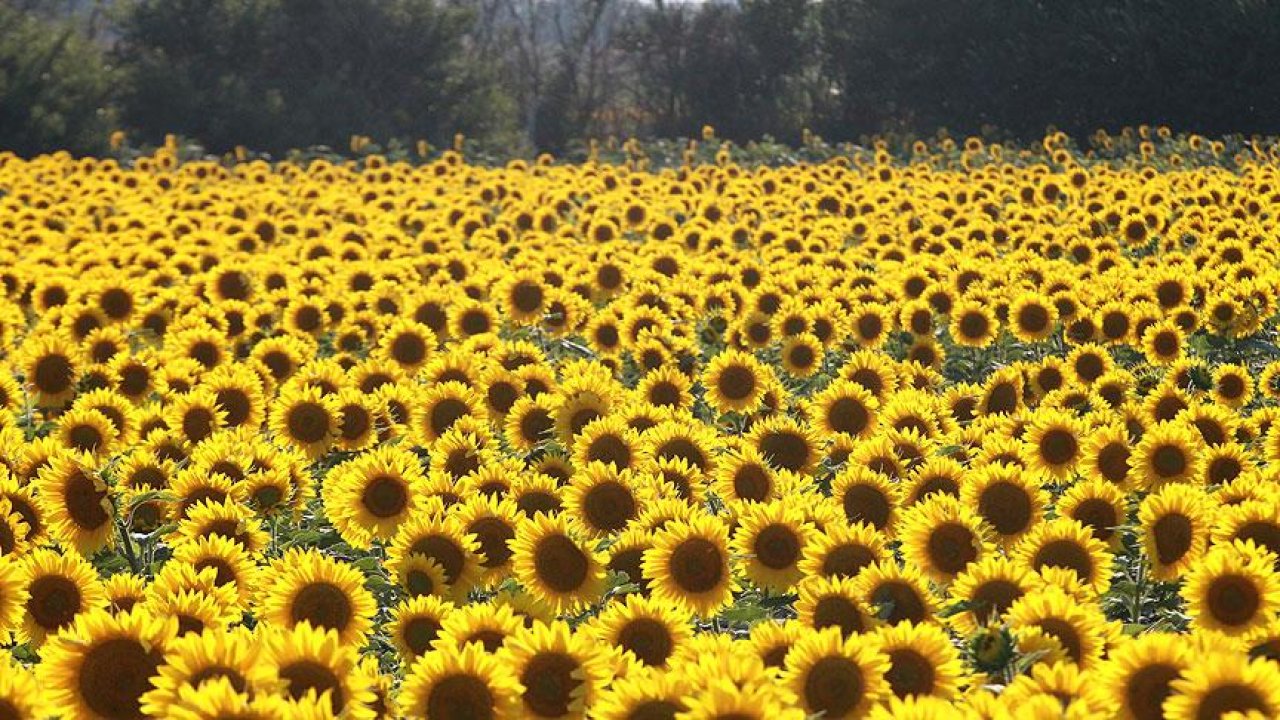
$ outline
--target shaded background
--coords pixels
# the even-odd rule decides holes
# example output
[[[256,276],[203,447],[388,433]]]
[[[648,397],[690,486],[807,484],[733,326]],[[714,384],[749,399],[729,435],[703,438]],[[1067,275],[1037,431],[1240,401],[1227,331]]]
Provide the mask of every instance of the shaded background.
[[[931,134],[939,129],[1006,139],[1037,139],[1051,125],[1075,135],[1147,122],[1210,135],[1280,132],[1280,0],[1069,0],[752,0],[694,3],[633,0],[0,0],[0,147],[28,154],[63,148],[78,152],[102,152],[112,131],[123,128],[134,143],[155,142],[171,131],[197,140],[216,153],[238,145],[271,152],[312,145],[345,146],[353,134],[448,144],[455,131],[516,153],[567,150],[581,138],[611,135],[650,137],[694,136],[708,123],[724,138],[742,141],[768,136],[795,143],[806,127],[828,140],[857,140],[873,133]]]

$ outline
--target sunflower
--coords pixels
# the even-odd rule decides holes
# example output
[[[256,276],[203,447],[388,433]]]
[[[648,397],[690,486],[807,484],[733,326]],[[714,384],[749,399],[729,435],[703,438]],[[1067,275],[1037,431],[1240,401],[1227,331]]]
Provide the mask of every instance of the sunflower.
[[[1100,662],[1105,648],[1105,617],[1096,606],[1080,603],[1056,586],[1046,586],[1026,594],[1013,602],[1005,616],[1006,621],[1022,644],[1038,636],[1050,642],[1069,660],[1084,670],[1091,670]]]
[[[614,466],[597,462],[587,466],[576,473],[561,493],[565,508],[576,529],[586,537],[600,538],[619,531],[639,515],[643,507],[638,482],[634,474],[626,470],[619,472]]]
[[[1138,514],[1143,549],[1157,579],[1165,580],[1179,578],[1202,556],[1208,546],[1213,505],[1202,489],[1185,484],[1168,485],[1153,493],[1142,501]]]
[[[618,416],[611,416],[594,420],[585,425],[573,441],[573,461],[576,467],[585,467],[592,463],[602,463],[610,465],[619,470],[627,470],[641,464],[641,435],[627,425],[624,419]]]
[[[819,439],[808,425],[786,416],[777,416],[760,421],[753,426],[748,440],[773,468],[803,475],[811,471],[819,459]]]
[[[822,391],[812,397],[807,408],[807,415],[811,423],[828,435],[841,435],[857,438],[866,437],[876,429],[878,401],[862,386],[850,380],[835,380]]]
[[[863,523],[850,523],[839,521],[824,525],[821,531],[812,535],[804,547],[798,567],[802,577],[854,578],[865,568],[886,558],[885,538],[871,526]]]
[[[292,554],[289,566],[281,571],[262,574],[260,580],[263,584],[260,611],[264,620],[288,629],[305,622],[318,629],[334,632],[342,643],[358,645],[370,629],[378,606],[372,595],[364,586],[365,579],[362,573],[349,564],[313,551]]]
[[[393,607],[386,628],[391,641],[405,662],[411,662],[419,657],[429,653],[443,626],[444,621],[455,608],[452,604],[437,597],[428,595],[419,595],[405,600]]]
[[[396,364],[407,376],[412,376],[430,361],[438,345],[436,334],[428,326],[406,318],[398,318],[380,332],[378,350],[379,356]]]
[[[518,701],[524,688],[497,659],[472,644],[456,648],[450,647],[423,656],[409,669],[400,698],[401,705],[408,716],[420,718],[467,718],[486,717],[501,720],[518,717]]]
[[[529,452],[553,439],[555,426],[554,422],[556,406],[551,397],[544,395],[537,398],[521,397],[515,401],[505,419],[503,425],[505,436],[512,447],[520,451]]]
[[[1192,658],[1185,645],[1173,634],[1153,632],[1128,640],[1110,651],[1107,661],[1098,674],[1104,691],[1117,700],[1120,707],[1119,716],[1127,720],[1160,720],[1165,717],[1163,709],[1164,703],[1173,694],[1172,683],[1182,677],[1192,665]]]
[[[1188,571],[1181,592],[1194,627],[1216,631],[1236,637],[1258,627],[1275,614],[1280,597],[1280,580],[1273,568],[1274,557],[1250,542],[1238,542],[1214,547]]]
[[[1254,382],[1247,368],[1237,364],[1223,364],[1214,369],[1212,378],[1213,382],[1212,396],[1216,402],[1231,408],[1239,408],[1249,403],[1253,396],[1254,390]]]
[[[1197,463],[1202,444],[1198,435],[1181,423],[1163,422],[1151,427],[1133,451],[1133,461],[1141,483],[1145,489],[1156,489],[1168,483],[1185,482],[1194,478]]]
[[[949,330],[951,337],[956,344],[968,347],[982,348],[992,344],[999,331],[999,323],[995,315],[987,305],[973,300],[965,300],[960,302],[951,310]]]
[[[854,581],[858,595],[865,604],[871,608],[876,618],[888,624],[897,624],[906,620],[916,624],[933,621],[936,610],[936,600],[925,575],[914,567],[907,565],[899,565],[896,561],[889,559],[873,565],[863,570]]]
[[[900,487],[884,475],[856,464],[850,464],[831,480],[831,497],[840,504],[849,523],[866,523],[882,533],[890,534],[897,520]]]
[[[1072,571],[1081,583],[1100,594],[1105,593],[1111,581],[1111,569],[1113,557],[1103,542],[1097,539],[1089,528],[1072,518],[1058,518],[1040,524],[1025,535],[1014,548],[1014,555],[1032,569],[1038,572],[1047,567],[1063,568]]]
[[[149,716],[168,716],[184,690],[203,690],[213,681],[220,680],[228,683],[238,694],[247,691],[256,671],[260,648],[253,632],[241,627],[228,630],[209,630],[176,638],[167,645],[164,657],[150,683],[155,686],[141,697],[141,710]]]
[[[686,709],[685,697],[688,692],[688,681],[668,671],[641,668],[630,672],[627,676],[615,678],[608,688],[600,694],[591,711],[592,717],[598,720],[636,720],[644,718],[674,718]]]
[[[1104,347],[1093,343],[1087,343],[1077,347],[1068,354],[1066,361],[1069,368],[1077,381],[1085,385],[1091,386],[1095,381],[1114,368],[1114,360]]]
[[[1034,665],[1028,672],[1015,678],[1002,692],[1001,700],[1007,712],[1016,717],[1043,720],[1066,717],[1072,718],[1111,717],[1115,712],[1115,700],[1101,694],[1101,688],[1093,682],[1093,673],[1072,662],[1060,660],[1042,661]]]
[[[876,644],[844,637],[836,627],[814,632],[798,640],[788,654],[782,681],[795,696],[806,713],[832,718],[859,718],[889,693],[890,688],[885,676],[891,667],[888,659]]]
[[[992,373],[983,384],[982,394],[977,406],[978,413],[985,416],[996,415],[1011,415],[1024,406],[1025,379],[1021,371],[1016,368],[1004,368]]]
[[[673,496],[694,507],[701,506],[706,501],[707,487],[706,476],[682,457],[670,457],[648,462],[642,467],[641,472],[655,479],[662,487],[659,492],[664,497]]]
[[[1088,426],[1065,411],[1042,410],[1036,414],[1024,439],[1028,445],[1026,455],[1030,460],[1030,469],[1042,471],[1055,477],[1068,476],[1082,457],[1082,440]]]
[[[31,394],[33,403],[40,407],[61,408],[75,395],[79,371],[77,367],[77,352],[72,341],[60,334],[45,334],[38,339],[23,344],[21,356],[17,362]]]
[[[798,566],[807,545],[815,531],[798,508],[782,501],[746,505],[738,516],[731,546],[734,553],[745,559],[742,568],[745,575],[759,587],[784,592],[801,579],[802,575]]]
[[[766,683],[737,683],[725,678],[713,680],[685,697],[686,709],[677,716],[683,720],[803,720],[807,717],[803,710],[792,706],[786,699],[780,698],[778,690]]]
[[[294,384],[286,387],[272,405],[269,422],[272,431],[279,440],[314,459],[326,452],[338,434],[339,416],[335,397],[323,395],[318,388]]]
[[[717,354],[707,366],[702,375],[701,382],[707,391],[706,399],[717,412],[722,414],[734,412],[746,414],[752,413],[758,408],[763,391],[773,374],[751,354],[729,349]]]
[[[1021,341],[1031,343],[1045,340],[1054,332],[1058,319],[1057,307],[1046,297],[1040,294],[1023,292],[1011,302],[1009,309],[1009,322],[1011,332]]]
[[[1121,535],[1119,530],[1125,523],[1127,516],[1127,496],[1115,486],[1099,478],[1090,478],[1076,483],[1060,496],[1055,511],[1057,515],[1070,518],[1089,528],[1095,537],[1113,549],[1121,547]]]
[[[581,718],[594,703],[597,697],[609,680],[611,673],[607,658],[585,633],[574,633],[566,623],[557,621],[549,624],[537,622],[513,636],[497,655],[523,691],[520,695],[524,717],[552,718]]]
[[[1000,463],[995,463],[970,472],[960,490],[960,498],[966,507],[973,508],[994,532],[996,540],[1007,546],[1013,544],[1041,521],[1049,498],[1034,475]]]
[[[317,629],[304,620],[291,628],[274,626],[260,630],[262,646],[262,659],[254,675],[252,688],[256,694],[275,695],[304,713],[306,706],[321,705],[334,716],[343,715],[361,720],[371,720],[374,714],[369,706],[375,698],[367,676],[357,671],[358,655],[355,647],[341,642],[336,632]]]
[[[939,584],[946,584],[970,564],[981,559],[989,550],[986,530],[981,518],[955,498],[943,495],[934,497],[905,510],[898,532],[904,561],[919,569]]]
[[[104,412],[77,404],[59,418],[55,434],[61,446],[97,458],[109,456],[123,443],[127,443],[128,439],[122,437],[121,430]]]
[[[692,381],[675,367],[660,367],[646,373],[635,388],[636,396],[644,402],[659,408],[668,408],[679,411],[686,412],[693,406],[694,398],[691,392]]]
[[[440,513],[421,513],[413,515],[400,526],[387,553],[388,568],[397,568],[409,579],[408,565],[420,565],[422,561],[430,561],[438,567],[448,588],[450,597],[463,598],[477,582],[482,572],[479,541],[454,518],[442,517]],[[429,587],[422,587],[426,594],[437,594],[434,584]],[[430,579],[430,571],[424,571],[423,580]]]
[[[9,657],[2,657],[0,661],[0,710],[15,720],[26,720],[38,718],[44,711],[42,707],[43,694],[33,672]]]
[[[369,549],[374,539],[390,539],[412,512],[415,490],[425,479],[416,456],[406,450],[396,447],[381,447],[355,457],[333,468],[326,479],[322,491],[325,513],[346,542],[356,547]]]
[[[452,380],[433,384],[422,396],[419,405],[414,409],[411,423],[418,443],[427,448],[448,431],[461,419],[467,417],[483,417],[480,411],[482,405],[475,396],[477,392],[460,382]]]
[[[259,375],[246,365],[240,364],[230,364],[215,369],[202,378],[202,385],[213,391],[217,407],[222,411],[225,426],[231,428],[258,428],[266,417],[266,400],[262,381]]]
[[[890,662],[885,677],[893,694],[901,699],[910,696],[931,696],[946,699],[956,694],[959,685],[964,676],[964,670],[959,653],[944,629],[935,625],[915,625],[903,623],[895,626],[882,626],[875,631],[874,642]]]
[[[510,541],[514,574],[524,588],[557,610],[573,610],[596,601],[604,588],[605,572],[601,558],[590,548],[585,546],[570,530],[567,521],[562,517],[551,518],[541,514],[518,523],[514,539]]]
[[[199,574],[212,569],[214,586],[233,588],[240,605],[245,606],[256,588],[256,577],[259,570],[252,555],[239,541],[219,535],[210,535],[205,537],[189,539],[174,545],[171,564],[189,566]]]
[[[644,552],[642,570],[656,598],[669,602],[703,617],[710,617],[730,602],[736,585],[733,577],[727,530],[718,519],[703,516],[693,520],[672,522],[654,536],[652,547]]]
[[[1079,468],[1084,477],[1098,477],[1122,489],[1130,487],[1132,450],[1128,432],[1124,426],[1119,424],[1107,424],[1093,430],[1087,438]]]
[[[52,535],[86,555],[112,544],[115,538],[114,509],[107,485],[96,471],[96,465],[91,457],[74,451],[67,451],[55,455],[49,464],[41,470],[34,487],[42,516],[47,519]]]
[[[1004,615],[1010,606],[1033,588],[1035,584],[1032,572],[1021,564],[1003,556],[992,555],[970,565],[958,575],[948,588],[950,600],[956,604],[944,612],[950,625],[966,636],[971,635],[979,629],[997,623]]]
[[[712,488],[718,497],[728,502],[767,502],[780,496],[779,474],[753,446],[743,444],[731,449],[719,462],[712,479]]]
[[[517,614],[512,605],[498,601],[463,606],[449,612],[442,622],[436,646],[479,644],[487,653],[496,653],[508,639],[526,625],[527,618]]]
[[[591,620],[590,630],[599,641],[617,649],[628,665],[665,669],[670,659],[693,634],[686,615],[669,604],[632,594],[621,602],[610,605],[599,615]]]
[[[219,502],[209,500],[201,501],[192,506],[186,517],[179,522],[173,537],[188,541],[213,536],[223,537],[242,545],[250,554],[262,552],[268,545],[269,535],[251,508],[230,498]]]
[[[1272,662],[1264,658],[1251,659],[1246,656],[1223,652],[1214,652],[1184,670],[1181,676],[1170,682],[1171,693],[1161,708],[1162,716],[1175,720],[1189,720],[1193,718],[1248,717],[1272,717],[1280,713],[1280,673]]]
[[[235,594],[230,589],[218,588],[226,591],[216,595],[198,591],[158,592],[148,594],[143,603],[135,605],[155,617],[167,617],[176,618],[178,624],[177,637],[197,635],[203,632],[225,632],[228,627],[242,618],[242,610],[235,606]]]
[[[38,676],[51,710],[65,718],[142,717],[141,698],[151,687],[151,679],[159,673],[167,644],[172,640],[176,622],[153,617],[141,610],[113,615],[105,610],[93,610],[79,617],[44,648]]]

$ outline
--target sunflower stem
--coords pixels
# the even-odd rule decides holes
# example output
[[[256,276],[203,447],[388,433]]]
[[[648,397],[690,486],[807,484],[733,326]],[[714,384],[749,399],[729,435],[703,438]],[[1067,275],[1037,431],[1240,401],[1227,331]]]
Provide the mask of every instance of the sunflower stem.
[[[135,550],[128,530],[120,520],[117,513],[116,522],[116,526],[121,538],[125,556],[134,574],[141,575],[141,565]]]
[[[1139,561],[1137,564],[1131,610],[1131,622],[1136,623],[1141,623],[1142,602],[1145,588],[1145,563]]]

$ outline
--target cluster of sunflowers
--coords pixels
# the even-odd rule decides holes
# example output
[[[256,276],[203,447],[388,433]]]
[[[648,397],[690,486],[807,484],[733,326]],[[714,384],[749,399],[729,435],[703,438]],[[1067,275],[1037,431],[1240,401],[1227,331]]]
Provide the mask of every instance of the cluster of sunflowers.
[[[1090,160],[1051,135],[1042,151],[1009,158],[975,140],[953,147],[964,167],[895,160],[883,152],[775,168],[718,161],[651,170],[616,164],[474,166],[452,151],[428,162],[181,162],[167,149],[134,161],[0,156],[0,641],[0,717],[225,719],[530,718],[785,720],[789,718],[1236,718],[1280,716],[1280,350],[1273,343],[1280,305],[1279,166],[1264,155],[1227,167],[1167,168],[1144,155],[1124,163]]]

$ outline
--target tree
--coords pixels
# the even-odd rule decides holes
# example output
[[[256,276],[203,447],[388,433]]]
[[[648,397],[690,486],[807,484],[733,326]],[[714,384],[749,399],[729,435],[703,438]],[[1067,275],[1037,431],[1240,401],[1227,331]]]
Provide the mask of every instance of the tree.
[[[489,98],[483,78],[461,63],[464,37],[471,15],[462,9],[438,6],[429,0],[137,0],[125,18],[119,56],[132,72],[124,104],[128,123],[153,139],[169,131],[195,136],[217,151],[239,144],[274,151],[309,145],[341,145],[354,133],[380,138],[428,138],[439,143],[464,126],[477,131],[494,130],[491,114],[482,106]]]
[[[114,120],[110,104],[114,76],[100,49],[77,25],[67,21],[47,18],[20,6],[0,5],[0,150],[6,149],[29,155],[59,149],[82,153],[100,151],[105,145]]]

